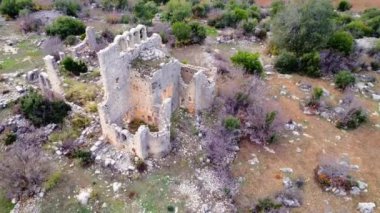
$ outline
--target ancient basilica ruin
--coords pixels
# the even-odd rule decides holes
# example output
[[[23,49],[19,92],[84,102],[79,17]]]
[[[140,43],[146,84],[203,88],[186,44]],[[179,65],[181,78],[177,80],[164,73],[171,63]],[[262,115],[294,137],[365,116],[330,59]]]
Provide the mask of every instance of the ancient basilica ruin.
[[[125,32],[115,38],[114,42],[104,49],[98,52],[101,74],[105,92],[103,101],[99,106],[100,119],[103,133],[111,142],[120,147],[124,148],[142,158],[150,156],[159,157],[167,153],[170,149],[170,120],[172,112],[181,107],[185,108],[190,112],[195,113],[210,106],[215,95],[214,70],[183,64],[166,53],[161,38],[157,33],[147,38],[146,26],[140,25],[135,28]],[[136,122],[146,125],[138,126],[135,132],[129,127]]]
[[[160,36],[156,33],[148,37],[146,27],[139,24],[137,27],[125,32],[121,35],[116,36],[113,42],[97,53],[98,57],[104,94],[104,101],[98,105],[98,109],[103,135],[114,145],[138,156],[143,159],[149,156],[156,157],[162,157],[171,150],[170,137],[170,121],[172,113],[180,107],[184,108],[194,115],[201,110],[208,108],[212,103],[215,96],[215,81],[216,69],[210,69],[181,63],[167,53]],[[41,89],[46,97],[64,99],[64,92],[58,66],[53,56],[45,56],[46,72],[36,73],[32,72],[27,75],[28,81],[38,81]],[[78,56],[78,51],[90,50],[95,48],[94,29],[89,27],[86,31],[87,38],[71,51],[71,55]]]

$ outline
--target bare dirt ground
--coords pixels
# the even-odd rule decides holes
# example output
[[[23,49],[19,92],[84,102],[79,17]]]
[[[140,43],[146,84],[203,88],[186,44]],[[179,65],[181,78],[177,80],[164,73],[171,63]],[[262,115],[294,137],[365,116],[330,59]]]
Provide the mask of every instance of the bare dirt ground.
[[[326,120],[316,116],[309,116],[304,114],[300,106],[300,101],[306,98],[306,94],[299,90],[295,83],[301,82],[325,88],[330,92],[329,101],[336,104],[343,96],[342,92],[335,89],[331,81],[310,78],[294,75],[289,79],[281,78],[276,74],[268,77],[266,81],[271,89],[270,93],[279,97],[278,101],[287,119],[292,119],[306,127],[303,132],[308,136],[283,135],[280,140],[269,148],[275,150],[275,154],[269,153],[260,146],[247,142],[241,142],[240,151],[233,164],[233,173],[236,178],[241,176],[244,180],[236,200],[239,211],[246,212],[259,199],[273,196],[283,189],[283,174],[279,168],[289,167],[294,170],[292,177],[303,177],[306,181],[303,193],[304,205],[300,208],[294,209],[294,212],[356,212],[357,202],[373,202],[380,203],[380,157],[377,150],[380,140],[380,130],[373,125],[380,123],[380,117],[371,113],[380,112],[379,104],[357,94],[359,99],[369,112],[370,122],[353,131],[342,131]],[[359,170],[352,175],[358,179],[369,183],[369,193],[353,198],[347,197],[338,197],[321,189],[314,179],[314,171],[320,159],[325,156],[342,157],[346,156],[350,159],[351,163],[359,166]],[[211,42],[209,48],[223,54],[228,58],[238,50],[244,50],[261,53],[264,64],[271,63],[271,58],[265,55],[264,45],[242,42],[236,45],[216,44]],[[249,77],[239,73],[233,73],[218,80],[218,88],[220,93],[228,95],[243,85],[250,82]],[[181,60],[186,59],[190,63],[201,65],[207,63],[207,57],[200,57],[203,48],[195,46],[185,51],[177,48],[171,52]],[[252,158],[252,154],[256,154],[260,162],[258,165],[253,166],[248,162]],[[284,85],[288,91],[288,96],[279,96],[280,90]],[[378,83],[380,78],[378,74],[372,73],[377,79]],[[297,96],[300,100],[295,100],[289,96]],[[301,149],[301,152],[296,152],[297,148]],[[377,84],[376,91],[380,88]]]
[[[356,11],[360,11],[369,8],[376,7],[380,7],[380,0],[353,0],[349,2],[351,2],[353,6],[353,10]],[[270,6],[272,0],[256,0],[256,4],[257,3],[262,6]],[[337,0],[333,0],[334,3],[340,2]]]
[[[242,176],[245,180],[237,200],[241,208],[245,209],[252,205],[252,200],[263,198],[274,194],[282,189],[282,174],[279,168],[289,167],[294,169],[294,177],[304,177],[307,181],[303,192],[304,200],[304,205],[296,211],[303,212],[325,212],[331,210],[335,212],[353,212],[358,202],[370,202],[368,201],[380,202],[380,180],[379,182],[380,172],[378,169],[380,165],[377,148],[380,137],[380,130],[372,125],[380,122],[379,116],[372,116],[369,123],[356,130],[346,132],[335,128],[334,125],[325,120],[318,117],[305,115],[300,108],[298,101],[285,97],[281,97],[279,101],[285,112],[288,118],[303,124],[307,127],[304,132],[313,138],[301,136],[299,140],[293,137],[285,138],[281,139],[278,144],[271,146],[276,152],[276,154],[272,154],[265,151],[260,147],[247,142],[241,143],[241,150],[235,162],[234,169],[235,176]],[[353,175],[357,178],[366,181],[369,185],[369,192],[361,196],[353,198],[343,198],[324,192],[314,180],[314,170],[318,163],[320,158],[324,156],[334,156],[339,157],[347,155],[353,164],[359,165],[360,169]],[[298,76],[295,76],[291,79],[282,79],[275,77],[269,81],[273,91],[278,91],[280,86],[285,85],[290,93],[301,98],[303,96],[295,84],[299,81],[309,82],[316,86],[321,86],[333,93],[333,98],[338,98],[342,95],[326,82],[319,80],[314,80]],[[378,104],[361,98],[363,102],[367,107],[370,112],[378,111]],[[247,161],[253,158],[251,154],[256,154],[260,162],[257,166],[252,166]],[[295,152],[298,146],[302,151],[299,153]],[[293,139],[294,143],[288,143]]]

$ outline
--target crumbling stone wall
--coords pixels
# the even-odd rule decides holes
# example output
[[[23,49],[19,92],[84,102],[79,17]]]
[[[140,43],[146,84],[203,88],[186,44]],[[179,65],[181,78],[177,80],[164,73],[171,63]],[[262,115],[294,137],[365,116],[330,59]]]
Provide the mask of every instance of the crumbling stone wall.
[[[145,25],[138,25],[137,27],[123,33],[115,38],[114,42],[104,49],[98,52],[98,56],[101,74],[105,92],[104,100],[99,106],[99,112],[103,133],[115,145],[122,147],[142,158],[150,156],[157,157],[165,155],[170,149],[170,118],[173,111],[181,106],[187,108],[194,113],[209,107],[215,94],[215,86],[213,75],[206,76],[207,69],[188,65],[184,65],[174,58],[166,54],[159,34],[154,34],[148,38]],[[135,119],[139,119],[147,123],[158,127],[158,132],[151,132],[147,126],[143,125],[139,127],[136,133],[131,133],[126,126]]]
[[[86,33],[85,31],[86,36],[84,40],[78,44],[71,48],[71,50],[74,56],[76,56],[83,50],[87,47],[88,47],[90,51],[97,51],[99,45],[97,44],[96,37],[95,29],[92,27],[88,26],[87,28],[86,26]]]
[[[56,62],[53,56],[48,55],[44,57],[45,66],[46,72],[41,72],[37,70],[33,70],[28,72],[26,76],[26,78],[27,82],[32,83],[37,83],[37,81],[40,89],[41,89],[42,93],[46,98],[51,99],[64,99],[64,91],[62,86],[62,82],[59,76],[58,72],[59,72],[57,63]]]

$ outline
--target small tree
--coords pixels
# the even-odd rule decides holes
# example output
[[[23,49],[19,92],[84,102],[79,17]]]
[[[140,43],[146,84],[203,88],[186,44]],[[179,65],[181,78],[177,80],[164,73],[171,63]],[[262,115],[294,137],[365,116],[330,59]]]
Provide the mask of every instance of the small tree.
[[[335,77],[335,83],[336,87],[343,90],[349,86],[354,85],[356,80],[352,73],[348,71],[340,71]]]
[[[85,29],[86,27],[83,22],[79,20],[72,17],[66,16],[62,16],[58,18],[51,24],[46,28],[46,33],[50,36],[58,36],[63,40],[70,35],[81,35],[85,33]]]
[[[260,61],[259,57],[260,57],[259,53],[251,53],[242,51],[238,51],[236,54],[231,57],[231,61],[236,65],[241,67],[247,72],[251,74],[258,74],[258,75],[262,74],[263,70],[263,67]]]
[[[323,48],[326,44],[328,39],[333,32],[334,28],[333,20],[334,16],[334,11],[330,1],[328,0],[308,0],[303,2],[295,1],[286,5],[285,9],[281,10],[274,18],[272,23],[273,39],[274,43],[279,47],[300,55]]]
[[[80,74],[80,73],[84,73],[88,71],[86,64],[82,61],[76,61],[70,57],[68,56],[69,57],[65,57],[62,61],[62,65],[64,69],[68,71],[77,76],[81,75]]]
[[[346,0],[341,0],[343,1],[340,1],[337,8],[338,10],[343,12],[344,11],[350,10],[352,8],[352,4]]]
[[[330,48],[337,50],[347,55],[349,55],[351,52],[353,48],[354,42],[354,40],[351,34],[347,32],[341,31],[334,33],[330,38],[327,44]]]

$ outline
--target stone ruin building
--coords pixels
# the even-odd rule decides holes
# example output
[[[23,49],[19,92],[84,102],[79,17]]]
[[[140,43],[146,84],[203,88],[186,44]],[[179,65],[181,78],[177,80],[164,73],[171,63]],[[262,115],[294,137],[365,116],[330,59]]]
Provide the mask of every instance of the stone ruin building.
[[[166,53],[161,38],[157,33],[147,38],[147,31],[145,26],[139,24],[138,26],[115,37],[114,42],[107,47],[98,52],[98,57],[105,94],[103,102],[98,105],[99,113],[103,134],[112,143],[131,152],[144,159],[149,156],[160,157],[170,151],[170,119],[173,112],[180,107],[186,108],[190,112],[194,114],[201,110],[209,108],[215,95],[215,84],[214,77],[217,69],[209,69],[183,64]],[[129,128],[136,120],[140,123],[134,131]]]
[[[170,151],[170,121],[172,113],[180,107],[187,109],[190,113],[195,114],[201,110],[209,108],[215,96],[215,82],[216,68],[211,69],[183,64],[166,53],[165,47],[162,43],[161,37],[157,34],[147,37],[147,31],[145,26],[139,24],[137,27],[125,32],[121,35],[116,36],[113,42],[97,53],[99,62],[104,91],[104,101],[100,103],[98,109],[103,135],[113,144],[144,159],[149,156],[156,157],[161,157]],[[64,93],[62,80],[59,75],[58,66],[53,56],[48,55],[44,59],[47,72],[29,71],[26,78],[28,82],[37,83],[45,96],[51,99],[64,99]],[[81,43],[70,49],[70,53],[75,57],[87,50],[96,50],[94,28],[86,28],[86,39]],[[133,123],[136,127],[134,130],[130,128]],[[64,58],[64,53],[60,53],[60,58]]]

